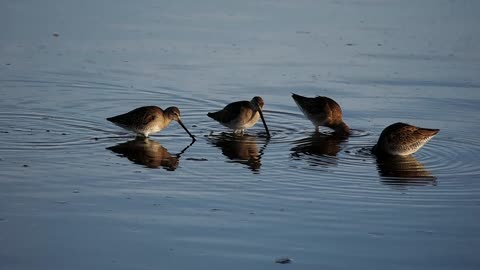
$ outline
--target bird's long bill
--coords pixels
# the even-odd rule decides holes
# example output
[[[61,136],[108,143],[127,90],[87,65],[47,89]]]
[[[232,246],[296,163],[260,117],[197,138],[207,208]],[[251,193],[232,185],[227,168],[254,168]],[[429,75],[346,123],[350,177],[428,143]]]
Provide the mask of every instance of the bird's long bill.
[[[182,127],[189,135],[192,139],[194,141],[196,140],[194,136],[190,133],[186,127],[180,119],[178,119],[178,122]]]
[[[259,112],[259,113],[264,126],[266,131],[267,137],[271,137],[270,133],[265,120],[261,109],[257,111]]]

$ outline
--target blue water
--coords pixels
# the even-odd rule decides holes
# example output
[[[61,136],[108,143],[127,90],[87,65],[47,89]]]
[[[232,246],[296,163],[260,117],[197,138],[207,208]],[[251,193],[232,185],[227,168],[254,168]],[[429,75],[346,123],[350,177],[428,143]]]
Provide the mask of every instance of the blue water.
[[[414,4],[403,1],[207,1],[3,1],[0,5],[0,244],[0,269],[297,269],[478,269],[480,244],[479,217],[480,209],[479,122],[480,102],[478,12],[480,4],[475,1],[424,1]],[[194,143],[176,122],[146,141],[134,141],[134,136],[104,119],[144,105],[179,106],[183,122],[198,140]],[[440,133],[415,154],[402,160],[378,160],[368,152],[385,126],[401,121],[427,128],[440,128]],[[355,132],[349,139],[335,139],[327,128],[316,134],[311,123],[305,119],[291,98],[291,92],[307,96],[324,95],[333,98],[343,107],[344,119]],[[264,114],[273,138],[268,139],[260,122],[241,137],[232,136],[227,129],[205,116],[233,101],[249,100],[259,94],[265,101]],[[285,256],[292,261],[287,267],[274,262]]]

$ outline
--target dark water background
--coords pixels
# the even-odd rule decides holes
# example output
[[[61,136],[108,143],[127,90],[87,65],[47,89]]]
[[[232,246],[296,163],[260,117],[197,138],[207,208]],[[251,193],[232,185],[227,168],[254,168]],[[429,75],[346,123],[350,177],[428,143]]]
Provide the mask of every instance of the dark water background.
[[[0,12],[0,269],[282,269],[479,269],[480,232],[479,125],[480,100],[479,5],[478,1],[165,1],[1,1]],[[198,139],[194,144],[176,122],[145,142],[134,141],[132,136],[104,119],[143,105],[179,106],[185,123]],[[415,155],[401,160],[378,160],[368,152],[385,126],[400,121],[441,130],[439,134]],[[327,95],[342,105],[345,120],[356,132],[347,140],[336,139],[323,130],[323,134],[314,134],[312,124],[304,118],[289,95],[293,92],[308,96]],[[273,137],[267,140],[260,122],[242,138],[233,137],[205,115],[233,101],[250,99],[259,94],[265,101],[265,116]],[[287,267],[275,263],[275,259],[286,256],[294,261]]]

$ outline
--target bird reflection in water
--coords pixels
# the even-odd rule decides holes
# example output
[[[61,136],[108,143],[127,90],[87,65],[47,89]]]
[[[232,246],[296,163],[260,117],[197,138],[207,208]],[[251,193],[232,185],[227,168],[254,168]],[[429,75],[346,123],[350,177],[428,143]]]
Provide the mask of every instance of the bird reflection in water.
[[[263,149],[265,148],[266,144],[259,150],[257,143],[257,137],[252,135],[244,134],[242,137],[234,134],[222,133],[219,135],[210,135],[208,138],[209,143],[221,149],[223,154],[231,161],[236,163],[240,163],[248,166],[251,171],[258,173],[260,169],[261,165],[261,157],[263,154]]]
[[[327,135],[319,132],[314,132],[309,137],[298,140],[294,142],[294,146],[291,150],[291,158],[296,159],[304,158],[313,166],[333,166],[337,165],[337,160],[336,155],[341,149],[341,143],[347,140],[347,138],[343,136],[338,136],[334,134]]]
[[[193,142],[184,149],[178,154],[171,154],[158,142],[145,138],[138,137],[133,140],[118,144],[107,149],[122,156],[127,158],[134,163],[137,164],[143,165],[149,168],[157,168],[161,167],[169,171],[174,171],[178,167],[179,163],[180,155],[193,144]]]
[[[410,155],[406,156],[400,156],[382,155],[376,157],[378,172],[381,178],[382,183],[390,185],[402,186],[417,185],[436,185],[436,177],[431,174],[424,166],[421,162],[417,161],[416,158]]]

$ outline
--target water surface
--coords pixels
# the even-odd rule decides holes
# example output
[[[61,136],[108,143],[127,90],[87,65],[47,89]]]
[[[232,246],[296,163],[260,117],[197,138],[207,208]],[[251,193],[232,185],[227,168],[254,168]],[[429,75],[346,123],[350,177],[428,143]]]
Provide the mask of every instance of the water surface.
[[[0,235],[0,269],[275,269],[285,267],[300,269],[478,269],[480,195],[478,143],[480,102],[478,12],[480,5],[475,1],[423,1],[414,5],[403,1],[244,1],[239,3],[183,1],[3,1],[0,10]],[[198,139],[194,144],[177,122],[146,140],[135,140],[134,136],[104,119],[143,105],[179,106],[184,123]],[[399,121],[442,131],[416,154],[403,158],[378,159],[369,152],[384,127]],[[337,138],[326,128],[315,134],[312,124],[304,118],[291,98],[291,92],[307,96],[326,95],[336,100],[343,108],[345,120],[355,132],[350,138]],[[260,122],[242,136],[235,136],[205,115],[235,100],[249,100],[257,94],[265,100],[265,117],[273,137],[268,139]],[[274,261],[287,256],[293,263],[284,267]]]

